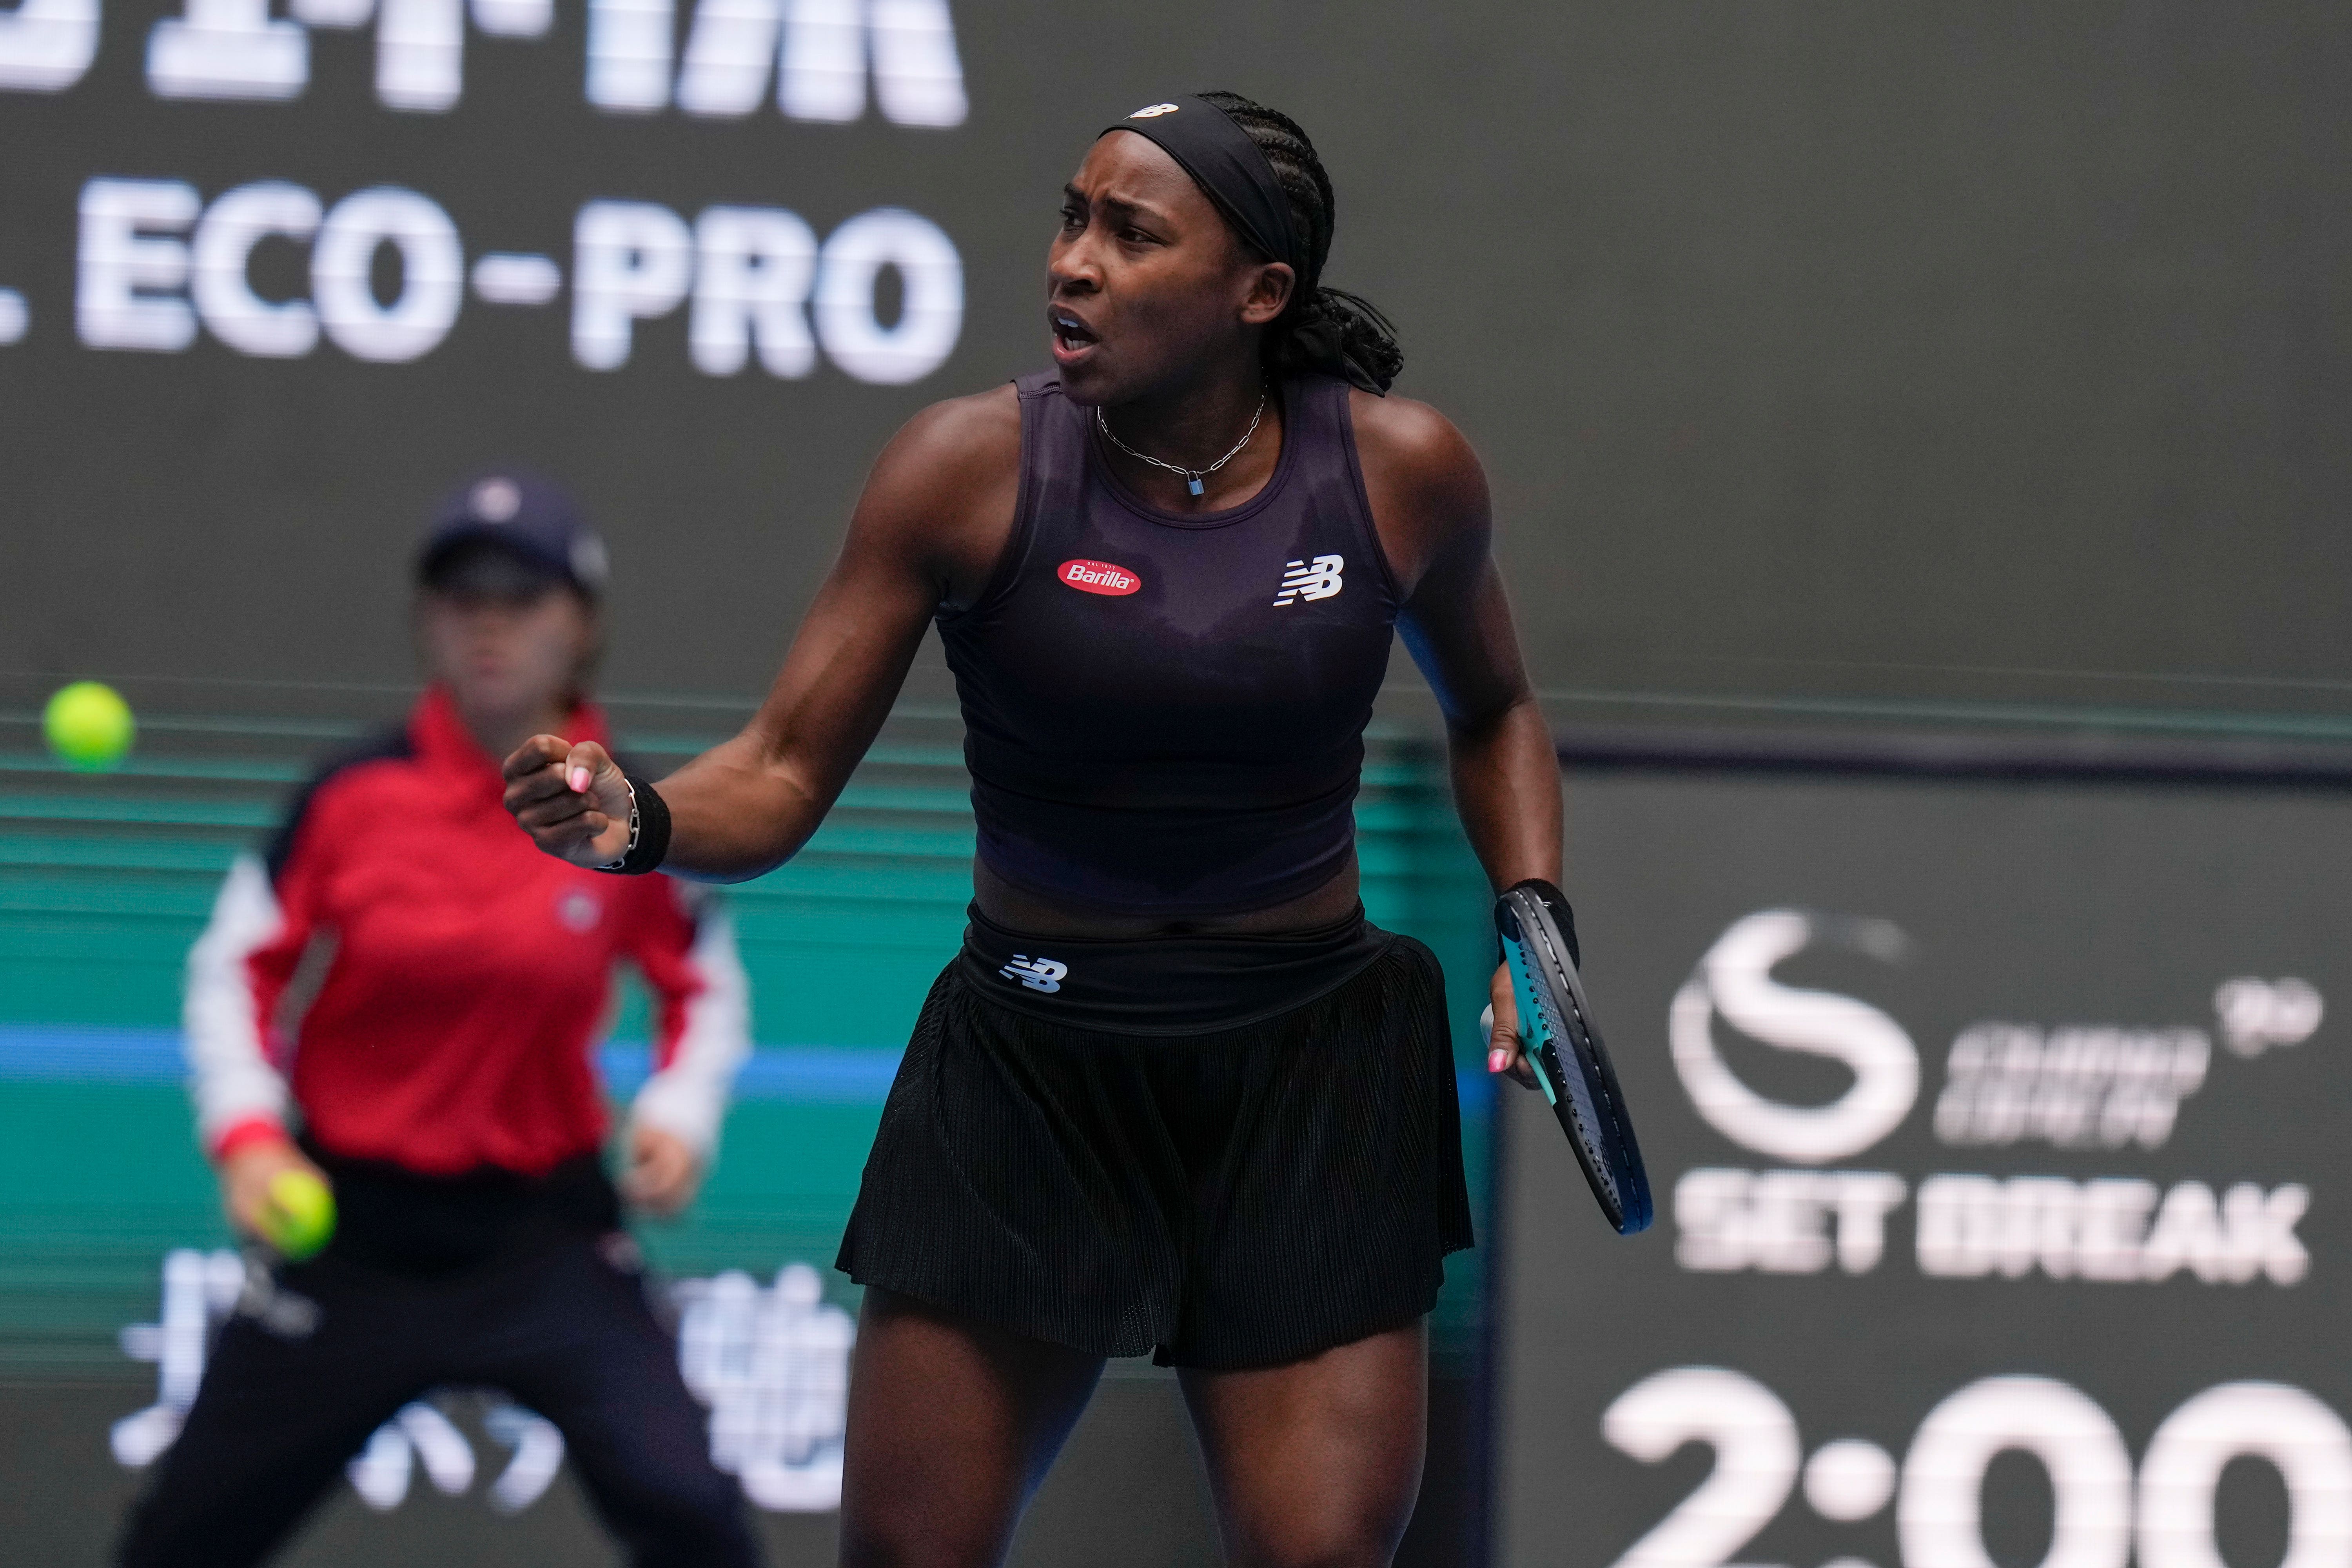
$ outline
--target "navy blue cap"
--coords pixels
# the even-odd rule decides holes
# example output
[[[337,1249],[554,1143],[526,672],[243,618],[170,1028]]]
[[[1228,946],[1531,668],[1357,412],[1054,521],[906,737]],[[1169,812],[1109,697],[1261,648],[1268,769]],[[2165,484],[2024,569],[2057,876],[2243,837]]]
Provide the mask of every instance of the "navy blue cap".
[[[498,469],[475,478],[445,500],[417,556],[418,580],[431,586],[439,569],[464,545],[478,542],[494,544],[553,582],[564,583],[592,598],[600,595],[609,579],[608,553],[602,539],[585,521],[570,494],[555,483],[522,469]]]

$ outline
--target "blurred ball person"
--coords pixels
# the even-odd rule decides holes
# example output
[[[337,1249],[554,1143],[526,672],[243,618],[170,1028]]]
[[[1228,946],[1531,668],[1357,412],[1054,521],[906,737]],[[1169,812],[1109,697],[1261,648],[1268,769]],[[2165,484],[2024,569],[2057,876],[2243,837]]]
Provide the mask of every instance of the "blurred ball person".
[[[536,731],[604,735],[583,687],[599,650],[604,550],[559,489],[527,475],[496,474],[472,483],[448,502],[418,558],[417,637],[431,684],[403,728],[335,758],[303,791],[264,856],[239,858],[189,960],[186,1026],[201,1135],[236,1228],[257,1233],[273,1179],[290,1170],[322,1174],[338,1201],[338,1227],[322,1253],[256,1278],[221,1334],[184,1428],[130,1518],[120,1562],[131,1566],[254,1563],[282,1542],[383,1422],[436,1384],[495,1386],[556,1424],[594,1508],[638,1565],[756,1563],[738,1485],[710,1464],[705,1415],[682,1383],[673,1341],[647,1305],[635,1247],[621,1227],[621,1198],[660,1215],[687,1205],[710,1159],[733,1075],[748,1050],[746,984],[726,920],[667,877],[618,881],[541,856],[502,809],[499,760]],[[600,1161],[608,1124],[590,1052],[609,1013],[612,966],[634,962],[658,1002],[655,1070],[633,1102],[618,1193]]]

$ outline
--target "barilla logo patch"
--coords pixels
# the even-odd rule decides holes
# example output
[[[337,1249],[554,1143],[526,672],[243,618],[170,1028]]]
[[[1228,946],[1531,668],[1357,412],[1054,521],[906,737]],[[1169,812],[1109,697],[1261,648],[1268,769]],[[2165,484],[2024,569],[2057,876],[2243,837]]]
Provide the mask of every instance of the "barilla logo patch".
[[[1056,576],[1067,585],[1087,593],[1110,596],[1123,596],[1136,593],[1142,585],[1140,577],[1132,572],[1115,564],[1088,559],[1075,559],[1064,563],[1056,570]]]

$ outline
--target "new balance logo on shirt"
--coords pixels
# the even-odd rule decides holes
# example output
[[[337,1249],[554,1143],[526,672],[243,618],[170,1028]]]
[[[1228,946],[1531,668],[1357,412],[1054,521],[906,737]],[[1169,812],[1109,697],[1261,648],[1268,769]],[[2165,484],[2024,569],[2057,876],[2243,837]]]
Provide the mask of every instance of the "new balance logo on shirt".
[[[1068,965],[1061,962],[1041,957],[1035,958],[1015,953],[1012,961],[999,971],[1006,978],[1016,980],[1024,987],[1037,992],[1053,993],[1060,991],[1060,983],[1069,973]]]
[[[1294,560],[1286,563],[1278,595],[1272,603],[1278,607],[1297,602],[1326,599],[1339,595],[1343,586],[1344,558],[1337,553],[1314,556],[1311,561]]]

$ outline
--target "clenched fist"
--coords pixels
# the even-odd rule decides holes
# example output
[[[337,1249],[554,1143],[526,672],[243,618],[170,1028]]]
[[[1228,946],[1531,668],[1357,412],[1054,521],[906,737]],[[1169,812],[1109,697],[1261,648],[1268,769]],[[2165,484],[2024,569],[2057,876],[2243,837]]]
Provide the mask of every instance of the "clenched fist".
[[[593,742],[570,743],[556,736],[543,734],[533,737],[505,760],[505,806],[543,851],[574,865],[592,868],[619,861],[628,847],[631,799],[622,771],[602,746]]]

